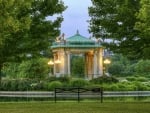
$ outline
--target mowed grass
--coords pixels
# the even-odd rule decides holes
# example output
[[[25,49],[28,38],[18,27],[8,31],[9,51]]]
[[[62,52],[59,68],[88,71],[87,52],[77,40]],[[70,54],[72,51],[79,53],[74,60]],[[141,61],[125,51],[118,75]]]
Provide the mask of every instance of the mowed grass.
[[[0,113],[150,113],[150,103],[138,102],[129,102],[109,102],[105,103],[95,102],[79,102],[81,103],[73,102],[68,102],[64,101],[66,102],[56,102],[58,103],[50,102],[20,102],[4,103],[0,103]]]

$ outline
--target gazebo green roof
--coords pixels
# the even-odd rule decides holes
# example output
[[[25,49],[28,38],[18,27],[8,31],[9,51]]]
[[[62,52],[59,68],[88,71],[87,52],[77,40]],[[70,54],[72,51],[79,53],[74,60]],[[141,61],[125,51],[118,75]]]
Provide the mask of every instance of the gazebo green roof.
[[[75,35],[70,37],[66,39],[67,42],[74,43],[74,44],[77,43],[90,44],[94,44],[95,42],[95,41],[80,35],[77,31],[77,33]]]
[[[51,47],[52,49],[59,48],[97,48],[102,47],[101,44],[89,38],[87,38],[79,34],[78,30],[77,33],[74,35],[68,38],[65,39],[67,40],[61,40],[58,42],[54,42]]]

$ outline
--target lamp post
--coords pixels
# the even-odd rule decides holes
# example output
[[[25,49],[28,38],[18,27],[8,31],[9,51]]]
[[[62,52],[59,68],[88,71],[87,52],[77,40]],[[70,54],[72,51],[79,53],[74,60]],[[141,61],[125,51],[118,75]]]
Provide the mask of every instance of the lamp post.
[[[49,66],[50,64],[50,74],[53,75],[53,68],[52,68],[54,64],[54,63],[51,59],[48,63]]]
[[[111,62],[110,59],[106,59],[104,60],[105,68],[103,75],[106,73],[108,73],[108,66]]]

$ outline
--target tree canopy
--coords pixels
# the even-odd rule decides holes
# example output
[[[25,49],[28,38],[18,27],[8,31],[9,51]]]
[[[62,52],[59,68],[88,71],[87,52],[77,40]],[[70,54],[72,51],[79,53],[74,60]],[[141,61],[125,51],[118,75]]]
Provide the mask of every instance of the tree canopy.
[[[135,25],[135,29],[136,29],[140,32],[139,37],[140,37],[139,41],[141,45],[140,48],[142,52],[143,58],[147,58],[150,59],[150,1],[148,0],[141,0],[140,3],[141,7],[139,11],[136,15],[138,20]]]
[[[1,14],[0,21],[0,70],[5,62],[10,61],[19,61],[23,59],[23,58],[27,58],[27,55],[34,57],[41,56],[39,55],[44,54],[44,51],[46,51],[50,45],[50,40],[58,35],[60,31],[59,29],[62,21],[63,21],[63,16],[62,18],[61,14],[66,8],[61,0],[0,0],[0,16]],[[54,15],[58,15],[56,19],[52,21],[52,20],[46,18],[49,16],[53,17]]]
[[[104,42],[103,44],[109,49],[116,53],[121,53],[125,55],[129,58],[134,59],[142,58],[149,59],[149,56],[146,51],[150,50],[150,43],[149,37],[150,37],[148,29],[149,29],[149,14],[150,9],[149,4],[149,0],[92,0],[93,5],[89,8],[89,14],[91,18],[90,22],[89,20],[90,26],[89,30],[93,35],[93,36],[102,38]],[[111,39],[111,42],[105,41],[107,39]],[[142,29],[141,25],[142,25],[145,24]]]

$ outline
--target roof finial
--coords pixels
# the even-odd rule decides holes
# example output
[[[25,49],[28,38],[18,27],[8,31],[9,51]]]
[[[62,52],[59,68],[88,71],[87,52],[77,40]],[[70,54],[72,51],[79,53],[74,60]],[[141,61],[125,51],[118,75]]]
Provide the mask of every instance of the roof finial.
[[[78,28],[76,34],[79,35],[79,31]]]

